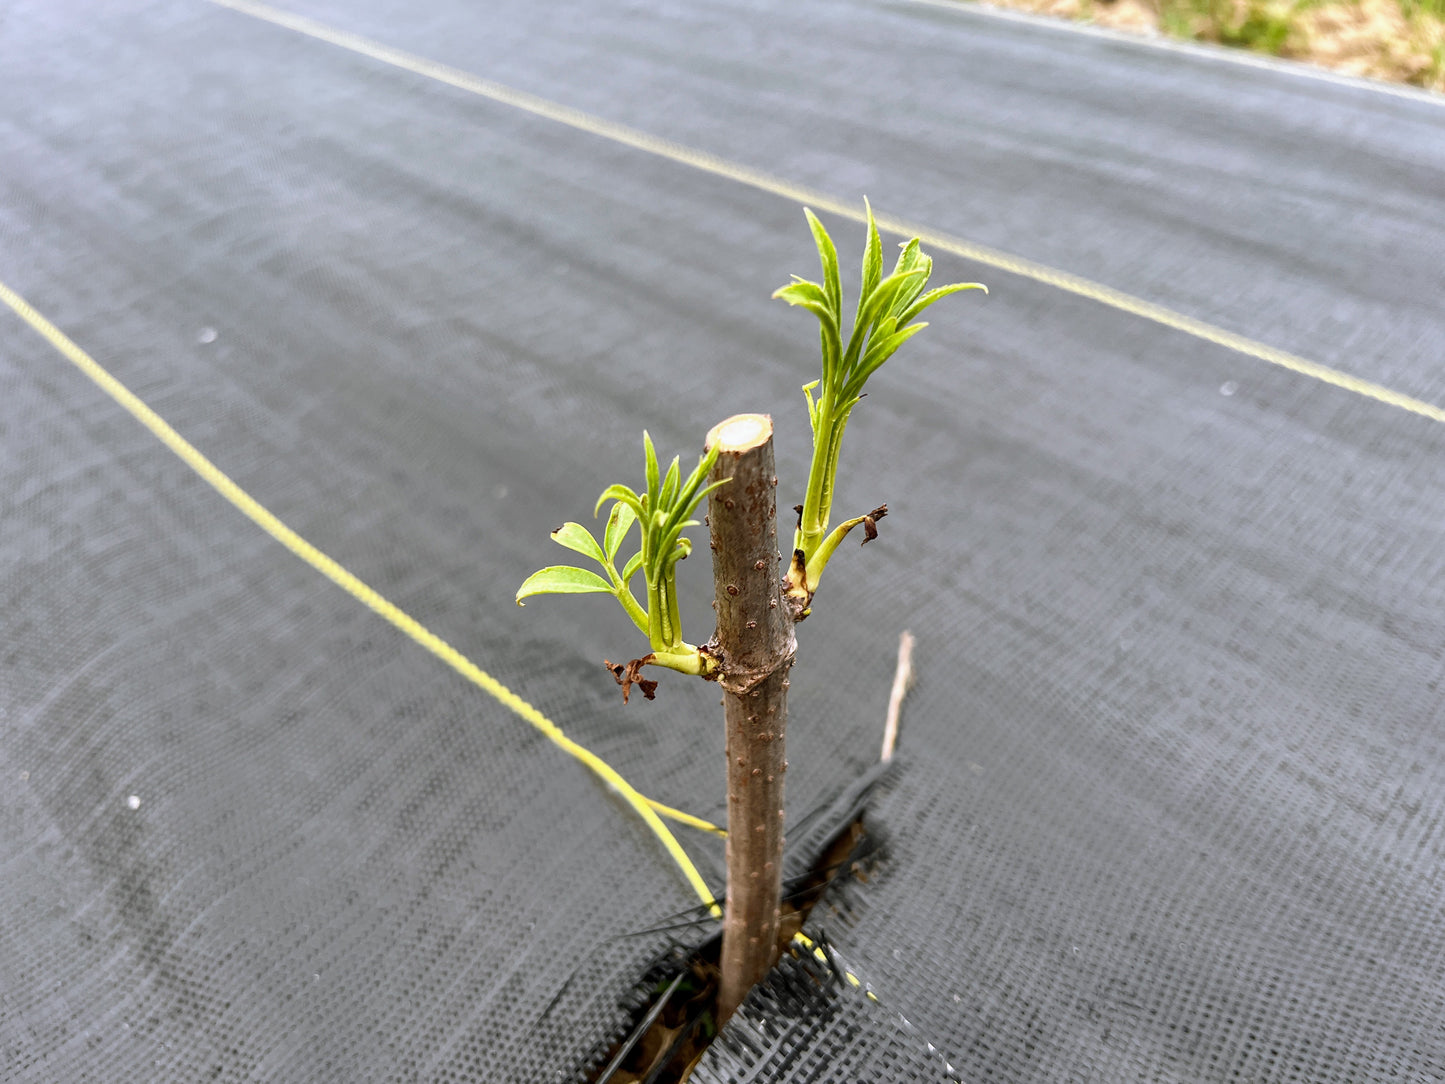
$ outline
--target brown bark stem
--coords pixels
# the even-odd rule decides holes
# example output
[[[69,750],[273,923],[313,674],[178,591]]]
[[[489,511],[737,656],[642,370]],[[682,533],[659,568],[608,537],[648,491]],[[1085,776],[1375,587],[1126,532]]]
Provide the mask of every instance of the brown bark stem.
[[[741,414],[723,421],[708,434],[708,446],[721,449],[711,478],[733,480],[709,495],[709,518],[716,595],[717,631],[711,648],[720,655],[726,729],[728,801],[727,882],[717,1023],[723,1023],[776,961],[779,950],[779,903],[782,867],[787,677],[795,649],[791,614],[782,595],[776,520],[776,488],[771,419],[767,415]]]

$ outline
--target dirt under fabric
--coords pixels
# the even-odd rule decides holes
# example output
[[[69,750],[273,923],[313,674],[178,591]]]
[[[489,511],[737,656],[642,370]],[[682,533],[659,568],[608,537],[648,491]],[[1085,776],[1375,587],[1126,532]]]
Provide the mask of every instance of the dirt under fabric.
[[[1042,284],[942,255],[938,279],[988,281],[991,296],[940,304],[929,328],[875,378],[849,429],[839,510],[890,504],[878,541],[838,556],[801,635],[789,743],[789,807],[815,809],[874,763],[899,629],[919,638],[897,772],[870,799],[889,859],[812,929],[868,983],[876,1003],[813,962],[787,961],[697,1066],[698,1081],[894,1081],[964,1081],[1445,1080],[1445,710],[1445,425]],[[815,261],[798,204],[198,0],[17,2],[0,20],[0,277],[288,526],[537,707],[653,799],[721,819],[721,722],[713,689],[666,674],[656,703],[623,706],[600,661],[630,649],[631,624],[605,599],[511,601],[523,577],[564,554],[546,536],[615,480],[638,484],[644,426],[666,454],[694,455],[711,424],[741,409],[774,414],[782,491],[801,491],[817,331],[767,294]],[[21,319],[0,314],[0,1081],[575,1081],[626,1024],[628,992],[697,899],[638,817],[530,725],[260,531]],[[1430,403],[1444,403],[1445,108],[1427,101],[902,3],[469,5],[296,0],[309,17],[672,140],[1095,279]],[[707,569],[684,565],[684,633],[707,636]],[[679,825],[676,835],[720,891],[719,847]],[[862,230],[829,218],[852,268]]]

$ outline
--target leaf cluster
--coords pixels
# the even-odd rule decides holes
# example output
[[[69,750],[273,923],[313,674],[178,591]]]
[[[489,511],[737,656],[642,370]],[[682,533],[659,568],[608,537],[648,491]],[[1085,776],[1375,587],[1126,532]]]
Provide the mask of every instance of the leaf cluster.
[[[718,456],[716,447],[703,455],[689,476],[682,478],[679,457],[674,457],[666,472],[662,472],[651,436],[644,431],[645,489],[640,493],[623,484],[609,485],[599,497],[594,510],[595,518],[610,500],[612,505],[601,542],[583,525],[569,521],[551,534],[554,541],[588,557],[601,566],[607,578],[575,566],[548,566],[531,575],[517,591],[517,602],[536,594],[609,593],[615,596],[640,630],[647,634],[654,654],[665,655],[696,653],[682,638],[675,581],[676,565],[691,552],[692,543],[682,532],[699,522],[689,518],[703,499],[729,479],[704,484]],[[616,559],[634,523],[639,525],[638,549],[618,570]],[[638,602],[629,585],[639,571],[644,574],[646,607]]]
[[[845,346],[841,336],[842,295],[837,252],[830,235],[811,209],[804,209],[819,254],[824,281],[820,284],[792,275],[794,282],[777,290],[772,296],[813,312],[820,322],[822,353],[822,378],[805,386],[810,418],[816,435],[820,408],[825,404],[832,412],[849,411],[862,395],[866,381],[910,338],[929,324],[912,322],[926,309],[946,296],[963,290],[987,288],[979,283],[953,283],[923,292],[934,267],[932,259],[921,251],[919,237],[903,243],[893,270],[883,278],[881,240],[870,205],[865,201],[868,232],[863,260],[860,294],[851,332]],[[816,405],[811,393],[819,388]]]
[[[867,230],[858,303],[846,344],[842,336],[842,296],[837,251],[826,229],[810,209],[804,209],[820,258],[823,280],[820,284],[794,275],[793,282],[777,290],[773,296],[814,313],[819,322],[822,358],[821,378],[803,386],[814,438],[814,450],[795,546],[795,575],[800,567],[807,568],[807,583],[791,586],[810,599],[826,561],[844,533],[872,517],[858,517],[839,527],[836,537],[826,537],[836,480],[842,435],[851,412],[863,396],[867,380],[909,339],[929,325],[914,322],[923,311],[943,298],[959,291],[986,288],[981,283],[954,283],[925,290],[934,265],[916,237],[904,243],[892,271],[884,277],[881,240],[871,208],[865,199]]]

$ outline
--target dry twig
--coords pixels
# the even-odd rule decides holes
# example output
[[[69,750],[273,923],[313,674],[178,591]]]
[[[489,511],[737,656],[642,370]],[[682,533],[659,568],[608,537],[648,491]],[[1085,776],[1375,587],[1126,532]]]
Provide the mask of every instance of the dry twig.
[[[915,640],[911,632],[905,630],[900,636],[896,670],[888,704],[881,759],[885,763],[892,759],[897,743],[901,704],[914,679],[914,675],[911,658]]]

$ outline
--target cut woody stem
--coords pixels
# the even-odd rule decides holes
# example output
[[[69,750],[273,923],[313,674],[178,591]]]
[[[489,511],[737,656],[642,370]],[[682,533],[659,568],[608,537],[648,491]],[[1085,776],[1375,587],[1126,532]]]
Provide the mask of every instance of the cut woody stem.
[[[709,522],[716,594],[717,632],[707,650],[721,659],[719,678],[725,711],[728,789],[727,894],[721,955],[718,1024],[725,1022],[778,958],[783,833],[787,677],[795,654],[792,614],[782,595],[776,522],[776,490],[771,417],[741,413],[711,429],[706,446],[719,450],[712,477],[733,480],[709,495]]]

